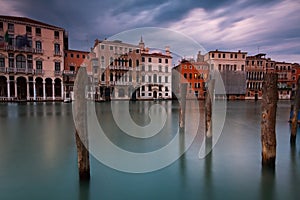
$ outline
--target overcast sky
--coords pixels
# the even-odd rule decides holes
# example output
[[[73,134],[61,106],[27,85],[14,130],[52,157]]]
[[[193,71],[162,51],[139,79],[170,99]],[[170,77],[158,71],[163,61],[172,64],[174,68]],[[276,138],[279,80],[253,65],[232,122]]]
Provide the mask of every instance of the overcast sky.
[[[176,31],[186,35],[199,43],[207,50],[239,50],[246,51],[251,55],[258,53],[267,53],[267,56],[279,61],[296,62],[300,63],[300,0],[171,0],[167,1],[159,0],[92,0],[85,1],[81,0],[0,0],[0,14],[5,15],[12,15],[29,17],[47,23],[65,28],[69,33],[69,39],[70,47],[74,49],[87,50],[92,46],[96,38],[102,39],[107,38],[124,31],[136,28],[149,27],[158,27]]]

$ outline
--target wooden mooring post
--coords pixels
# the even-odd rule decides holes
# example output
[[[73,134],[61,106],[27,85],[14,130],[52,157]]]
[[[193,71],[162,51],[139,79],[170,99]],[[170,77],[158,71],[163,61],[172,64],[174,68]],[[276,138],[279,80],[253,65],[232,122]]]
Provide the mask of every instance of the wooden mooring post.
[[[185,128],[185,120],[186,104],[186,99],[187,87],[188,83],[182,83],[180,86],[181,95],[180,98],[180,103],[179,120],[179,124],[180,132],[184,132]]]
[[[267,73],[265,77],[263,84],[262,93],[263,93],[262,98],[262,104],[261,127],[261,132],[262,154],[262,163],[263,167],[275,168],[276,152],[276,112],[277,108],[278,94],[277,83],[278,77],[276,73]]]
[[[75,99],[73,107],[74,106],[75,106],[74,111],[74,117],[76,126],[76,130],[75,134],[77,150],[78,162],[79,176],[80,180],[89,180],[90,178],[90,167],[89,156],[88,145],[87,120],[87,101],[85,97],[85,89],[87,85],[88,81],[88,79],[85,67],[80,67],[78,72],[77,75],[77,81],[75,82],[74,89],[74,95]]]
[[[295,145],[296,141],[297,130],[298,124],[298,115],[300,96],[300,78],[298,78],[297,83],[297,88],[295,96],[294,103],[292,110],[291,128],[290,143],[291,145]]]
[[[205,136],[206,154],[207,154],[211,151],[212,147],[212,125],[213,127],[212,120],[212,107],[213,103],[214,93],[215,80],[211,79],[208,83],[206,95],[205,100]]]

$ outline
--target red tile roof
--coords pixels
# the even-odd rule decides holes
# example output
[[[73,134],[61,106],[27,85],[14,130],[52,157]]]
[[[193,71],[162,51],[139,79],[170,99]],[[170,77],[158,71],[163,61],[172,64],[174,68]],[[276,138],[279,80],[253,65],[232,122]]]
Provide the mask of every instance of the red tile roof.
[[[39,21],[25,17],[14,16],[10,16],[0,15],[0,20],[3,19],[5,21],[10,21],[22,23],[34,24],[35,25],[44,26],[49,28],[58,29],[63,29],[63,28],[56,26],[52,25]]]

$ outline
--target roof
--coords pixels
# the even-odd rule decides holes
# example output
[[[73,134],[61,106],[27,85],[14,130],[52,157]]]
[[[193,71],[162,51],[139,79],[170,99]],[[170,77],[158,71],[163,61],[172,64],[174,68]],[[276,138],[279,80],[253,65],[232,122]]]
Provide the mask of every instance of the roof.
[[[172,58],[172,56],[163,54],[161,53],[146,53],[142,52],[141,55],[144,56],[158,57],[167,58]]]
[[[39,21],[25,17],[15,16],[10,16],[0,15],[0,19],[3,19],[5,21],[12,22],[16,22],[28,24],[37,25],[46,27],[54,29],[59,29],[64,30],[63,28],[56,26],[52,25]]]
[[[211,53],[235,53],[246,54],[249,52],[243,52],[239,50],[240,51],[221,51],[217,49],[218,50],[210,51],[208,52]]]
[[[75,52],[78,53],[82,53],[87,54],[91,52],[79,50],[69,49],[64,51],[67,53]]]

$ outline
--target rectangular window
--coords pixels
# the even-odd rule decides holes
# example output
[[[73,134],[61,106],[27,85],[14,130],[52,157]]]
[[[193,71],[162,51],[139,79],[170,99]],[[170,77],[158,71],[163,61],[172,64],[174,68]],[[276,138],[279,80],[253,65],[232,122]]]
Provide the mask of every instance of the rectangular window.
[[[80,58],[80,56],[81,55],[77,54],[77,58]]]
[[[148,71],[152,71],[152,66],[150,64],[148,67]]]
[[[168,67],[166,65],[165,70],[166,74],[168,71]]]
[[[168,83],[168,76],[166,76],[165,79],[165,83]]]
[[[165,63],[168,63],[168,59],[165,59]]]
[[[60,54],[60,44],[56,44],[58,43],[54,44],[54,48],[55,54]]]
[[[152,62],[152,58],[150,56],[148,59],[148,62]]]
[[[159,66],[159,72],[162,72],[162,66]]]
[[[142,57],[142,62],[145,62],[145,57]]]
[[[212,58],[214,58],[214,53],[212,53]]]
[[[60,71],[60,62],[55,62],[55,71]]]
[[[42,50],[42,45],[41,41],[36,41],[36,49],[38,50]]]
[[[142,69],[140,70],[145,71],[145,67],[146,66],[142,65]]]
[[[105,46],[103,45],[101,45],[101,49],[104,50]]]
[[[35,28],[36,37],[37,36],[41,36],[41,28]]]
[[[37,62],[36,60],[36,69],[38,70],[42,70],[43,66],[42,68],[42,61],[38,60]]]
[[[151,83],[152,81],[152,76],[149,76],[148,78],[148,82]]]
[[[162,63],[162,59],[160,57],[159,59],[159,63]]]
[[[14,24],[10,23],[8,23],[8,31],[10,32],[14,32]]]
[[[241,71],[244,71],[244,65],[241,66]]]
[[[223,58],[225,58],[225,53],[223,53]]]
[[[9,58],[9,68],[14,68],[14,54],[13,53],[9,53],[8,58],[9,56],[8,60]]]
[[[110,46],[110,50],[112,51],[113,50],[113,46]]]
[[[237,58],[237,54],[235,54],[235,58]]]
[[[161,83],[162,79],[160,75],[159,78],[159,83]]]
[[[5,61],[4,57],[0,57],[0,67],[3,68],[5,67]]]
[[[32,57],[33,59],[32,55],[27,55],[27,67],[28,69],[32,69],[33,67],[33,61]]]
[[[59,39],[59,31],[54,31],[54,37],[55,39]]]
[[[0,31],[3,31],[3,22],[0,22]]]
[[[32,27],[30,26],[26,26],[26,33],[30,35],[32,34]]]

